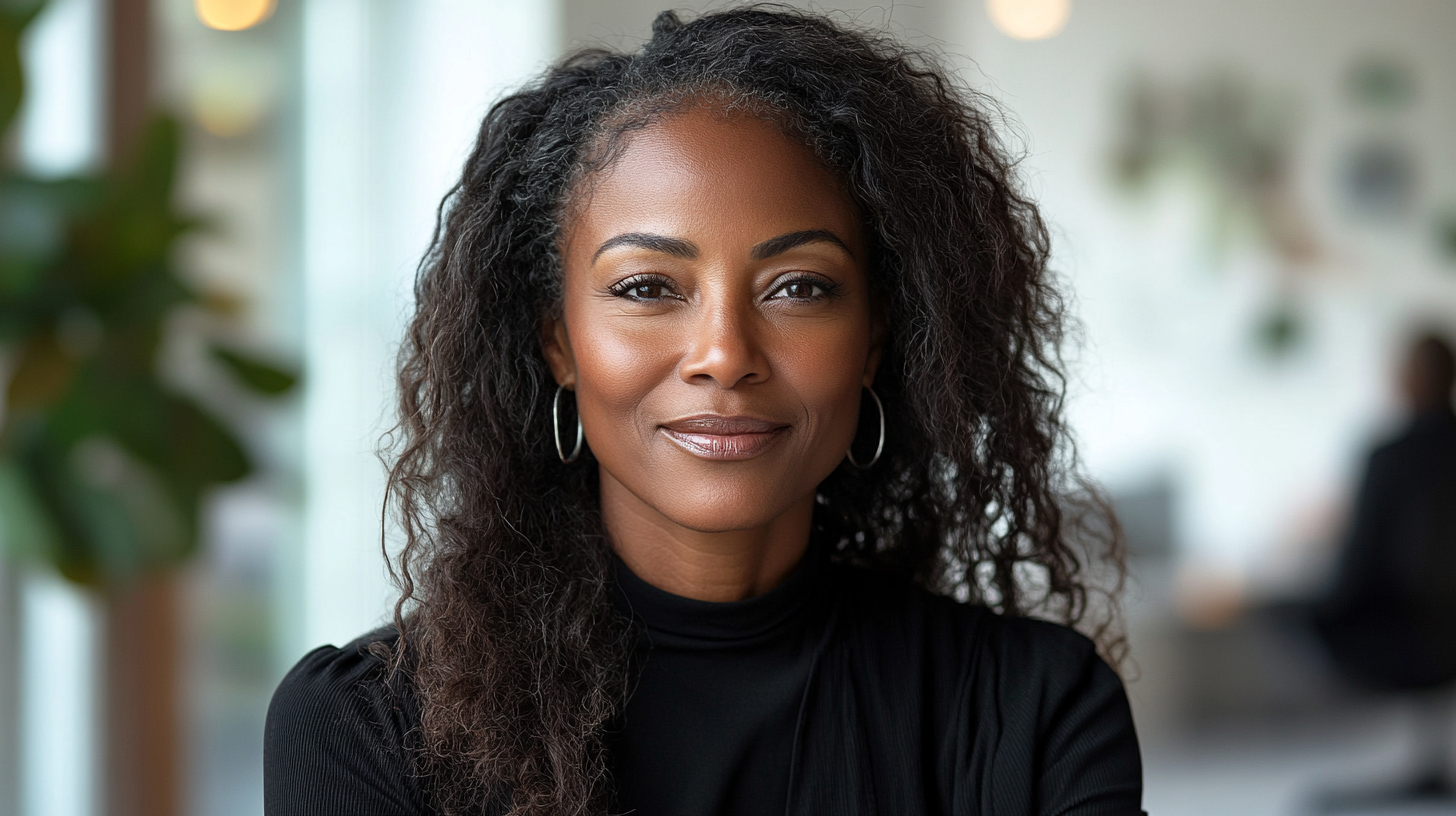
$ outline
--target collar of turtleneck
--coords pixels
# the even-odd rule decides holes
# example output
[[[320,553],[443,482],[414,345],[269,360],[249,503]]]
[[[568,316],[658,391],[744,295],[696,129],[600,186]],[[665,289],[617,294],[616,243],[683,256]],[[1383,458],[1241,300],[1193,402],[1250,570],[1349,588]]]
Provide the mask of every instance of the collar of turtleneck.
[[[669,646],[677,648],[718,648],[752,646],[802,628],[823,595],[826,567],[822,553],[811,543],[801,560],[780,585],[760,595],[734,602],[709,602],[678,596],[653,586],[636,575],[620,559],[616,559],[616,598],[619,606],[644,627],[652,647]]]

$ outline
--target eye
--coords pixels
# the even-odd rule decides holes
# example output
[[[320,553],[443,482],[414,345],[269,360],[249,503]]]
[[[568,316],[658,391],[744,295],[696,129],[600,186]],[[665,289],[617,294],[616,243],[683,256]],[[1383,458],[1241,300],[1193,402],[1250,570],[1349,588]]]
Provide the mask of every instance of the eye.
[[[634,276],[618,283],[609,289],[612,295],[629,300],[641,302],[652,302],[675,296],[670,283],[666,280],[657,276]]]
[[[628,292],[631,297],[642,299],[659,299],[665,292],[665,287],[658,283],[643,283],[632,287]]]
[[[802,301],[809,301],[820,300],[833,294],[838,287],[829,281],[815,277],[801,276],[788,279],[780,283],[776,289],[770,294],[769,299],[784,299]]]

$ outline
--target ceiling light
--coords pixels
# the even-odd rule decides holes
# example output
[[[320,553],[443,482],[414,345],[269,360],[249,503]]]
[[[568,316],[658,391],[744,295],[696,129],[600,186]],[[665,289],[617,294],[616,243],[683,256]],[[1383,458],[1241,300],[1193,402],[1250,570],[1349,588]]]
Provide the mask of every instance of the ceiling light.
[[[274,11],[277,0],[195,0],[195,10],[198,17],[205,25],[215,29],[227,31],[238,31],[250,28],[267,19]]]
[[[988,16],[1000,31],[1010,37],[1020,40],[1039,40],[1053,37],[1064,28],[1070,16],[1071,0],[987,0],[986,4]]]

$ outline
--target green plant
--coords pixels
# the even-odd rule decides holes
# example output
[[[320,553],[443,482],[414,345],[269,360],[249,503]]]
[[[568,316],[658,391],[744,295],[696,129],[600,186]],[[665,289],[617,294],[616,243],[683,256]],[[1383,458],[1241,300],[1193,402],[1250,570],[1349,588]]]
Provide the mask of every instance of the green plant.
[[[1244,231],[1292,262],[1306,260],[1314,251],[1292,196],[1292,172],[1297,120],[1288,101],[1235,73],[1217,71],[1182,82],[1157,81],[1148,73],[1134,74],[1122,93],[1119,130],[1110,159],[1114,183],[1131,192],[1144,192],[1160,177],[1171,176],[1191,187],[1206,200],[1210,245],[1218,251]]]
[[[1310,269],[1321,256],[1321,247],[1295,187],[1294,170],[1299,120],[1290,101],[1235,72],[1215,71],[1180,82],[1155,79],[1150,73],[1134,74],[1122,93],[1119,130],[1109,158],[1114,184],[1131,193],[1146,194],[1159,179],[1170,178],[1202,198],[1209,253],[1213,260],[1221,260],[1236,239],[1248,239],[1270,251],[1277,262],[1273,270],[1278,295],[1255,324],[1255,346],[1271,357],[1281,357],[1294,350],[1305,336],[1303,310],[1294,296],[1294,269]]]
[[[223,318],[230,304],[195,290],[177,275],[171,258],[177,239],[202,225],[177,213],[172,202],[181,128],[173,119],[158,115],[140,141],[141,147],[130,165],[78,178],[45,181],[8,168],[0,171],[0,373],[7,374],[0,434],[0,535],[14,555],[48,561],[73,582],[100,584],[180,563],[197,548],[200,506],[208,488],[247,476],[252,464],[233,430],[158,373],[158,356],[174,318],[181,309]],[[8,132],[18,110],[24,85],[17,44],[41,6],[18,7],[0,4],[0,134]],[[262,395],[280,395],[294,387],[294,375],[213,341],[211,359],[246,389]]]

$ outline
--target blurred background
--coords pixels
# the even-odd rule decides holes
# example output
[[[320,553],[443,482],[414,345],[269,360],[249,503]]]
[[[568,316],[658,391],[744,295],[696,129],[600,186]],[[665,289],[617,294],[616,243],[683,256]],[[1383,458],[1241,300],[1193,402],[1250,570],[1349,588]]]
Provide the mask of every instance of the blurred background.
[[[661,0],[0,0],[0,382],[6,383],[0,444],[0,816],[261,814],[262,725],[272,687],[307,649],[350,640],[389,615],[390,589],[380,554],[383,471],[374,451],[391,418],[391,362],[435,213],[489,104],[570,46],[639,44]],[[1144,743],[1148,812],[1162,816],[1307,813],[1334,790],[1401,783],[1456,729],[1441,679],[1377,693],[1353,681],[1302,622],[1336,575],[1366,454],[1409,420],[1398,377],[1407,347],[1419,332],[1456,336],[1456,2],[1441,0],[922,0],[889,4],[816,3],[811,7],[937,50],[967,83],[1004,107],[1006,136],[1054,234],[1054,261],[1081,325],[1071,354],[1070,413],[1086,467],[1115,496],[1131,545],[1129,690]],[[1456,813],[1436,799],[1400,805],[1352,805],[1351,813]]]

